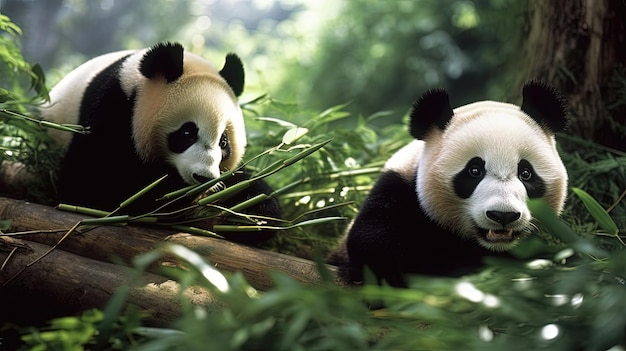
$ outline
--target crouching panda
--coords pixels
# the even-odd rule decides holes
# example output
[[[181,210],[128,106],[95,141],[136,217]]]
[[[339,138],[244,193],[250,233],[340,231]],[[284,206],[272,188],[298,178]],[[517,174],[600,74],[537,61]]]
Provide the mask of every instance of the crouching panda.
[[[217,178],[223,172],[237,167],[241,162],[246,144],[244,120],[237,99],[244,87],[244,67],[236,54],[227,54],[223,68],[219,71],[200,56],[187,52],[177,43],[161,43],[146,49],[115,52],[93,58],[72,71],[50,91],[50,102],[40,108],[43,119],[62,124],[79,124],[87,128],[88,133],[83,135],[54,130],[49,131],[58,147],[65,150],[58,174],[58,200],[65,203],[110,211],[116,209],[120,203],[164,175],[169,176],[155,188],[135,201],[123,211],[130,214],[143,214],[156,209],[160,204],[156,200],[168,192]],[[256,182],[251,188],[221,205],[226,207],[257,194],[271,192],[269,186],[263,182]],[[251,213],[278,218],[280,211],[277,200],[271,199],[249,209]],[[228,237],[235,240],[253,244],[266,239],[272,233],[262,232]],[[225,182],[226,187],[250,176],[238,173]],[[189,201],[178,206],[190,206]]]
[[[565,201],[568,175],[556,149],[554,133],[563,130],[567,123],[567,109],[565,101],[554,89],[540,82],[532,81],[524,84],[522,106],[492,101],[479,101],[452,110],[446,90],[430,90],[415,101],[410,116],[410,135],[416,139],[398,151],[387,161],[381,174],[350,227],[345,240],[329,258],[328,262],[339,266],[339,277],[347,283],[352,284],[363,282],[365,266],[369,268],[381,283],[385,281],[392,286],[407,287],[406,274],[446,275],[451,276],[467,273],[479,267],[484,256],[504,253],[535,229],[527,204],[528,198],[543,198],[556,213],[560,213]]]

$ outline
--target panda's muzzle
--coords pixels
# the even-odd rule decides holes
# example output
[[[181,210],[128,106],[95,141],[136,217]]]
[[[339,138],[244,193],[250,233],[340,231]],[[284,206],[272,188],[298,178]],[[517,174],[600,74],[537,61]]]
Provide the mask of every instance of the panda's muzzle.
[[[488,229],[485,235],[485,239],[490,242],[511,242],[514,238],[514,231],[511,229],[507,229],[507,226],[516,221],[521,217],[521,213],[517,212],[507,212],[492,210],[488,210],[490,211],[486,211],[486,216],[492,221],[497,223],[503,227],[500,229]]]

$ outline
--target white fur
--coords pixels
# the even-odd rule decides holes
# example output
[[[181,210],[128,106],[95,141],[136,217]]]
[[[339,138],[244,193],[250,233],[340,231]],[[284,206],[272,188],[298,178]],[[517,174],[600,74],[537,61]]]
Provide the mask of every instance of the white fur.
[[[413,181],[415,176],[415,171],[421,157],[424,141],[418,140],[414,140],[393,154],[390,159],[388,159],[384,166],[383,171],[391,171],[401,174],[406,181]]]

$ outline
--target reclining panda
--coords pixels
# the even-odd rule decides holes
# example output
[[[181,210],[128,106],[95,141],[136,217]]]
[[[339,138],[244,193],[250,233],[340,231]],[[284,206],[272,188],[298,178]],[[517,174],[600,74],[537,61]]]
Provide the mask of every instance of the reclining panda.
[[[247,143],[243,115],[236,99],[244,89],[244,69],[241,61],[236,54],[228,54],[223,68],[218,71],[208,62],[199,56],[185,51],[179,43],[160,43],[150,48],[115,52],[93,58],[69,73],[50,92],[51,101],[40,109],[44,119],[62,124],[79,124],[89,128],[86,135],[51,130],[53,138],[64,153],[59,172],[58,200],[65,203],[112,211],[122,202],[162,176],[168,174],[167,180],[123,210],[130,214],[143,214],[158,208],[157,199],[168,192],[219,177],[222,172],[233,169],[240,164]],[[270,199],[250,209],[249,212],[270,217],[278,217],[280,213],[277,200]],[[257,194],[272,192],[265,182],[258,182],[245,192],[230,200],[230,204],[240,202]],[[268,232],[229,236],[247,243],[256,243],[267,238]],[[228,180],[227,186],[248,176],[239,173]],[[180,208],[192,205],[184,202]]]
[[[482,101],[451,109],[447,93],[443,90],[433,90],[424,94],[414,103],[410,116],[410,134],[416,139],[398,151],[387,161],[379,178],[349,229],[346,240],[329,258],[328,262],[339,266],[339,277],[350,285],[364,281],[364,270],[367,266],[381,282],[400,287],[407,287],[406,274],[457,275],[479,267],[484,257],[507,251],[535,229],[527,204],[528,198],[542,198],[557,213],[561,212],[565,201],[567,185],[567,172],[557,152],[554,133],[563,130],[567,123],[566,104],[554,89],[536,81],[530,81],[523,88],[522,106],[492,101]]]

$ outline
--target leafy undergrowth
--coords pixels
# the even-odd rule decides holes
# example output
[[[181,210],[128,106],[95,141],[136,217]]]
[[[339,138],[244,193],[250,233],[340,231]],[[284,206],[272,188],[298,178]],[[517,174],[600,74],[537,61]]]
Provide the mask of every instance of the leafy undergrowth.
[[[211,311],[186,303],[184,315],[166,328],[142,327],[139,315],[131,310],[121,310],[126,290],[121,288],[104,311],[91,310],[78,317],[66,317],[52,321],[48,327],[28,331],[23,337],[24,349],[69,350],[92,349],[109,350],[122,349],[145,350],[465,350],[573,350],[624,350],[626,319],[626,247],[619,242],[620,249],[609,252],[576,234],[541,203],[531,203],[534,213],[561,244],[552,246],[539,257],[518,261],[497,259],[488,261],[487,267],[477,274],[456,279],[415,276],[411,280],[411,289],[399,289],[371,284],[347,288],[334,285],[328,271],[319,265],[326,282],[315,286],[303,285],[284,275],[273,275],[275,286],[267,292],[256,292],[240,274],[223,275],[208,262],[184,247],[174,245],[137,257],[134,262],[139,271],[164,254],[174,254],[186,262],[189,270],[172,275],[185,284],[199,285],[211,290],[223,301],[223,309]]]

